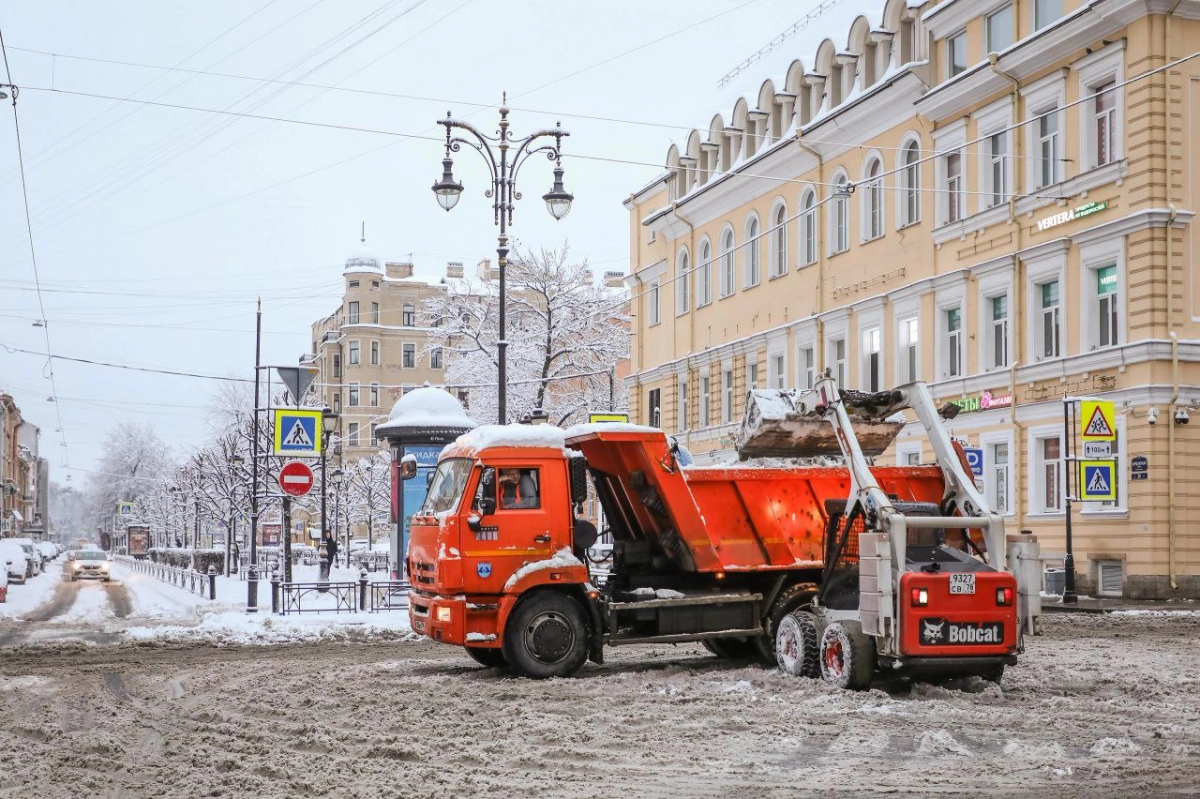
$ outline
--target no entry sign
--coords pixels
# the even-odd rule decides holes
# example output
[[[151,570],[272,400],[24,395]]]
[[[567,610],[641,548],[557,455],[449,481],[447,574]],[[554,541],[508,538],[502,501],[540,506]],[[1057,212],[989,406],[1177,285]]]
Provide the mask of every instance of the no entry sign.
[[[283,466],[279,474],[279,483],[282,490],[286,493],[293,496],[302,496],[310,492],[314,482],[314,476],[310,467],[302,461],[290,461]]]

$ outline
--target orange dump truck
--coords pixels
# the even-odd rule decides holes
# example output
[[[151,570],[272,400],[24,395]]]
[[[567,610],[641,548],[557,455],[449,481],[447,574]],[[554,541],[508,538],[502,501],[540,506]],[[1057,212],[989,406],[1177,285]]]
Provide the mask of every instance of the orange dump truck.
[[[412,517],[408,567],[411,584],[410,613],[413,629],[438,641],[461,646],[481,665],[506,666],[527,677],[570,676],[589,659],[602,663],[604,647],[636,643],[701,641],[717,657],[758,657],[799,675],[812,676],[829,657],[832,681],[854,688],[878,668],[992,674],[1014,659],[1019,637],[1014,576],[969,553],[983,542],[966,524],[922,528],[914,517],[939,518],[949,492],[943,465],[863,467],[885,505],[918,527],[906,533],[906,549],[923,560],[902,569],[898,582],[880,571],[890,562],[876,504],[856,500],[862,477],[846,466],[685,468],[668,438],[660,430],[623,425],[586,425],[564,431],[547,426],[510,425],[478,428],[444,449],[423,507]],[[595,586],[586,553],[596,539],[597,529],[579,514],[590,484],[602,507],[614,550],[603,588]],[[891,638],[873,641],[863,631],[883,628]],[[812,638],[838,630],[828,647]],[[890,606],[880,615],[881,581]]]

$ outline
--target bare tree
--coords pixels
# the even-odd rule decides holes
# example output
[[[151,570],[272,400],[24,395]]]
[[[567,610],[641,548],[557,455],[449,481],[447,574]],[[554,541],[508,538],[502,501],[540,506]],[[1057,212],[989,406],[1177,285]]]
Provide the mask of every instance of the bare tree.
[[[104,452],[97,469],[88,479],[89,515],[94,525],[102,524],[116,514],[118,503],[134,503],[136,515],[138,504],[157,490],[163,475],[171,470],[170,450],[158,437],[150,425],[123,421],[110,431],[105,438]]]
[[[595,285],[586,261],[572,264],[566,248],[519,253],[510,259],[507,270],[508,406],[514,420],[539,407],[550,414],[551,421],[562,426],[579,420],[588,409],[608,408],[617,363],[628,356],[629,337],[626,293]],[[481,282],[465,281],[448,286],[445,293],[426,300],[422,307],[420,324],[432,330],[426,350],[441,349],[446,359],[446,385],[469,387],[472,414],[479,418],[494,417],[497,405],[498,282],[490,280]]]

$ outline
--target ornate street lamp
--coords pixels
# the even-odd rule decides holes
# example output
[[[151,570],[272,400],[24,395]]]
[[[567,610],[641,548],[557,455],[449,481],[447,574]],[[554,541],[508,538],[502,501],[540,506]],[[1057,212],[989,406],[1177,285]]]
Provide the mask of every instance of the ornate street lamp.
[[[330,560],[326,544],[327,536],[329,532],[327,510],[326,470],[327,458],[326,452],[333,429],[339,419],[339,415],[327,406],[322,411],[322,441],[320,462],[321,482],[321,538],[319,542],[319,558],[323,561],[322,578],[328,580],[329,570],[334,566]]]
[[[514,139],[509,130],[507,99],[505,93],[500,112],[499,132],[494,136],[487,136],[467,122],[453,119],[449,112],[444,120],[437,121],[447,129],[442,178],[432,186],[439,205],[448,211],[456,205],[464,188],[453,176],[451,153],[460,151],[461,145],[466,144],[482,156],[489,170],[492,185],[484,194],[493,200],[494,221],[499,227],[497,254],[499,279],[498,352],[498,415],[500,424],[507,423],[506,402],[507,388],[506,273],[508,246],[507,227],[512,224],[513,202],[522,196],[516,186],[517,173],[528,158],[540,152],[555,163],[553,186],[543,197],[551,216],[560,221],[569,213],[574,197],[564,189],[561,162],[561,140],[570,134],[561,128],[560,122],[554,129],[539,130],[522,139]],[[472,138],[452,136],[452,128],[466,131]],[[539,140],[551,138],[555,142],[537,145]],[[516,148],[510,159],[509,151]]]
[[[340,505],[340,486],[343,476],[342,469],[336,468],[330,473],[329,478],[335,489],[334,508],[334,528],[333,533],[336,537],[339,519]],[[349,529],[347,526],[345,546],[346,565],[348,568],[350,564],[349,543]]]

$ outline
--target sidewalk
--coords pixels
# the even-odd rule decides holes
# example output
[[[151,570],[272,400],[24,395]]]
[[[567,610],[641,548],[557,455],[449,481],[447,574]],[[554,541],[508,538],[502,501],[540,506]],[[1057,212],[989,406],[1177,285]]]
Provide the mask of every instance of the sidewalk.
[[[1118,598],[1097,598],[1079,595],[1077,603],[1063,604],[1059,595],[1050,595],[1042,594],[1042,609],[1044,613],[1090,613],[1099,614],[1123,611],[1200,612],[1200,602],[1188,599],[1182,600],[1149,600]]]

